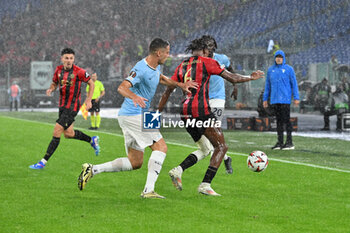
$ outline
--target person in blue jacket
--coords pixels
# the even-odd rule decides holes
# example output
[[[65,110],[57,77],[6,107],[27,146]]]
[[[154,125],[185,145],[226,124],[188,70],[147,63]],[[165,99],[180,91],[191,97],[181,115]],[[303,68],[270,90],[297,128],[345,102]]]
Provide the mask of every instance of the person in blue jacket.
[[[295,106],[298,106],[299,102],[299,94],[297,82],[294,70],[292,66],[286,64],[285,53],[281,50],[277,50],[274,57],[276,63],[270,67],[269,67],[266,78],[265,86],[265,90],[263,96],[263,105],[266,109],[268,106],[268,100],[270,96],[270,103],[275,113],[277,121],[277,130],[278,140],[275,146],[271,148],[275,150],[279,149],[286,150],[293,150],[294,146],[292,140],[292,126],[290,122],[290,105],[293,97]],[[286,141],[284,144],[284,125],[286,125],[287,137]]]

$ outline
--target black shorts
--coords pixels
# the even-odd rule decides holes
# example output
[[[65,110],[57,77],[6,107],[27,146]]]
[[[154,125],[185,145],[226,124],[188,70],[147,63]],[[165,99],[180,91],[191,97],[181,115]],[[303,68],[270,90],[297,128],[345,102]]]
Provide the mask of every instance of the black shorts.
[[[75,118],[78,113],[78,112],[73,111],[69,109],[67,109],[63,107],[62,107],[60,108],[59,109],[59,117],[56,121],[58,124],[62,126],[65,130],[69,128],[73,123],[75,120]]]
[[[87,111],[92,112],[100,112],[100,101],[96,102],[94,98],[91,102],[92,102],[92,107]]]
[[[186,119],[182,118],[183,121],[185,122],[186,130],[191,136],[196,143],[201,138],[205,131],[207,127],[201,126],[203,127],[197,127],[196,121],[197,122],[199,121],[204,122],[208,120],[216,120],[215,116],[212,112],[211,114],[203,117],[195,118],[191,118],[187,119],[190,121],[194,120],[195,122],[195,124],[186,124]],[[202,123],[201,125],[203,125]]]

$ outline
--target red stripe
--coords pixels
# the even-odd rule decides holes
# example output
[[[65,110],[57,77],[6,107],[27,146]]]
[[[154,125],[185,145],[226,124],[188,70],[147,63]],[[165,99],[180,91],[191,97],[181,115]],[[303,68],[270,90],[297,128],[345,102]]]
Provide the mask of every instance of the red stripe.
[[[71,85],[69,89],[69,98],[65,107],[68,109],[70,108],[72,102],[74,90],[75,89],[75,85]],[[74,72],[73,73],[74,75]]]
[[[209,99],[208,99],[206,94],[209,89],[209,78],[208,78],[205,83],[204,86],[204,94],[203,92],[204,98],[203,97],[204,101],[204,105],[205,115],[209,115],[210,111],[209,113],[209,105],[208,103]]]
[[[199,117],[199,111],[198,107],[199,101],[199,93],[200,89],[201,88],[197,89],[196,94],[195,93],[194,99],[192,103],[192,109],[193,117]],[[198,62],[196,66],[196,82],[201,84],[201,87],[203,84],[203,64],[202,62]],[[196,61],[200,61],[200,57],[199,59]]]
[[[183,74],[183,61],[179,68],[178,73],[183,83],[184,82],[185,82]],[[183,113],[185,116],[188,115],[188,111],[187,110],[188,104],[186,103],[188,95],[187,93],[187,96],[183,105]]]
[[[78,103],[82,102],[81,101],[80,94],[81,82],[77,80],[79,79],[77,78],[75,79],[78,81],[78,89],[79,91],[77,92],[76,99],[74,107],[74,111],[78,111],[79,109]],[[73,86],[77,85],[77,82],[76,84]]]
[[[66,98],[65,100],[66,92],[66,85],[65,83],[63,87],[62,84],[62,82],[60,83],[62,92],[61,93],[61,98],[62,96],[61,100],[62,100],[60,107],[64,107],[65,106]],[[68,76],[68,72],[63,72],[63,76],[62,80],[66,81]],[[63,70],[63,67],[62,68]]]

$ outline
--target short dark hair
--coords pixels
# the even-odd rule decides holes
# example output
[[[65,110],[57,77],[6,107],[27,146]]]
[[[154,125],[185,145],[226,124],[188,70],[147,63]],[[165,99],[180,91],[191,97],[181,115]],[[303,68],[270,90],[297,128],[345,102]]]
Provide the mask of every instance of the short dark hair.
[[[186,53],[195,51],[199,50],[203,50],[203,49],[207,48],[202,38],[196,39],[192,40],[190,44],[187,47],[185,51]]]
[[[71,54],[75,55],[75,53],[73,49],[69,48],[64,48],[61,52],[61,56],[63,56],[65,54]]]
[[[167,41],[160,38],[155,38],[155,40],[154,38],[150,44],[149,48],[149,52],[152,53],[156,52],[157,50],[161,48],[165,48],[171,44]]]

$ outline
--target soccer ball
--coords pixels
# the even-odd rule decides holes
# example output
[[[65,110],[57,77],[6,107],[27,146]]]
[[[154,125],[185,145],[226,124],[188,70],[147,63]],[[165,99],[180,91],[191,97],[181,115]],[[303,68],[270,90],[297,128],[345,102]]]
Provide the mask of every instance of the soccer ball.
[[[268,165],[268,158],[266,154],[264,152],[260,151],[254,151],[248,156],[247,160],[247,164],[249,169],[255,172],[260,172],[264,170]]]

